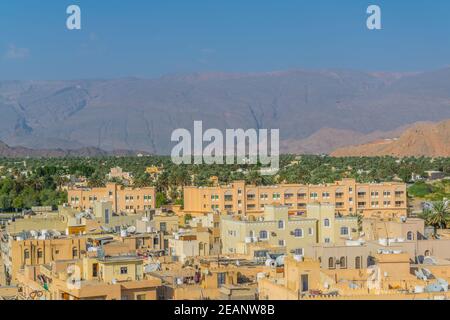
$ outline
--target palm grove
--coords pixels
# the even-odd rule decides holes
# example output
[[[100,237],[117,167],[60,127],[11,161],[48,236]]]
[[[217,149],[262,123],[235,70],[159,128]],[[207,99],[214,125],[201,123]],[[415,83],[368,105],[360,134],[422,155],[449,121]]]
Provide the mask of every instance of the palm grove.
[[[67,201],[67,194],[60,189],[71,177],[87,177],[89,187],[103,187],[107,181],[106,176],[112,167],[118,166],[133,174],[135,187],[154,186],[157,190],[157,205],[171,202],[182,204],[182,188],[187,185],[206,186],[211,185],[210,176],[217,176],[221,182],[228,183],[237,180],[245,180],[248,184],[269,185],[280,183],[295,183],[308,184],[329,183],[345,178],[353,178],[360,182],[378,182],[400,180],[409,183],[413,174],[422,175],[428,170],[438,170],[450,175],[450,158],[441,158],[433,159],[424,157],[399,159],[392,157],[353,157],[335,158],[327,156],[308,156],[281,155],[280,160],[280,170],[276,176],[260,176],[259,171],[260,165],[174,165],[168,156],[122,157],[22,159],[0,159],[0,211],[13,211],[27,209],[37,205],[56,206]],[[156,179],[144,171],[149,166],[157,166],[164,169]],[[433,201],[442,200],[446,194],[439,194]]]

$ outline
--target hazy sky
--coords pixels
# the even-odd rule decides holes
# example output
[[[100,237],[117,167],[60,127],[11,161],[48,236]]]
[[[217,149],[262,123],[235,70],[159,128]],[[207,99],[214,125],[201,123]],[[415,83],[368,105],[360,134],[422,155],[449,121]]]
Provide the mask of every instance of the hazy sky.
[[[272,71],[299,68],[346,68],[382,71],[416,71],[440,68],[450,65],[450,0],[371,0],[114,0],[45,0],[1,0],[0,5],[0,79],[59,79],[129,77],[154,77],[165,74],[213,71],[238,72]],[[366,9],[371,3],[381,6],[383,31],[369,31],[366,27]],[[80,5],[82,12],[82,31],[70,31],[66,29],[66,7],[71,4]]]

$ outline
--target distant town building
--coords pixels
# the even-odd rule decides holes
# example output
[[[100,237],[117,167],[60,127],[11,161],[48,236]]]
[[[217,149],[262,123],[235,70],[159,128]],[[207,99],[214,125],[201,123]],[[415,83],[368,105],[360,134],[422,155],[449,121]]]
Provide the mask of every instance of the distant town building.
[[[122,212],[129,213],[134,213],[143,212],[148,209],[153,209],[156,205],[156,192],[154,187],[137,188],[125,187],[115,183],[107,183],[105,188],[72,188],[68,190],[68,199],[69,205],[73,208],[81,210],[91,209],[92,210],[96,201],[111,201],[114,213],[118,213]]]
[[[333,184],[315,185],[289,185],[285,184],[273,186],[258,186],[248,185],[243,181],[236,181],[231,184],[211,187],[184,187],[184,212],[196,215],[214,211],[234,213],[241,215],[261,215],[264,211],[264,207],[268,205],[277,204],[288,206],[290,215],[307,215],[307,205],[314,203],[330,203],[334,205],[337,214],[347,215],[360,214],[367,216],[398,216],[407,214],[407,201],[406,184],[402,183],[359,184],[353,179],[344,179]]]

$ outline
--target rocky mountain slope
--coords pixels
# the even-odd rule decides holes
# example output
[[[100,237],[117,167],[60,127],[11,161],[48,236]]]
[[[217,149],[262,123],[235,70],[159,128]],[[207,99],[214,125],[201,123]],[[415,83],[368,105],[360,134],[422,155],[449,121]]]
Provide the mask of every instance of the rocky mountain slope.
[[[60,81],[0,81],[0,140],[11,146],[22,146],[35,149],[76,149],[92,147],[108,151],[115,150],[142,150],[152,153],[169,154],[174,144],[170,141],[172,130],[179,128],[192,129],[194,120],[203,120],[203,128],[217,128],[223,130],[230,128],[279,128],[284,152],[327,153],[341,146],[368,142],[366,135],[388,132],[419,121],[435,121],[450,117],[450,68],[417,74],[368,73],[353,71],[294,71],[253,74],[205,74],[163,77],[158,79],[135,79]]]
[[[369,143],[355,146],[346,147],[338,149],[331,154],[334,156],[367,156],[390,155],[399,157],[412,156],[450,157],[450,120],[446,120],[438,123],[418,123],[405,130],[398,138],[377,140]]]

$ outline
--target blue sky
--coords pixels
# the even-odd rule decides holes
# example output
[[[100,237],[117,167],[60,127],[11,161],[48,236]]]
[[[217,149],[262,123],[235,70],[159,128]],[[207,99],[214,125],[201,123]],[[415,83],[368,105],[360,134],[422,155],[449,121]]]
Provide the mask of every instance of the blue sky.
[[[253,72],[295,69],[347,68],[372,71],[415,71],[435,69],[450,65],[450,1],[444,0],[371,0],[114,0],[46,0],[1,0],[0,5],[0,79],[61,79],[135,77],[155,77],[166,74],[215,71],[234,72]],[[370,32],[366,27],[366,9],[371,3],[381,6],[383,30]],[[66,29],[66,7],[71,4],[80,5],[82,12],[82,31],[70,31]]]

